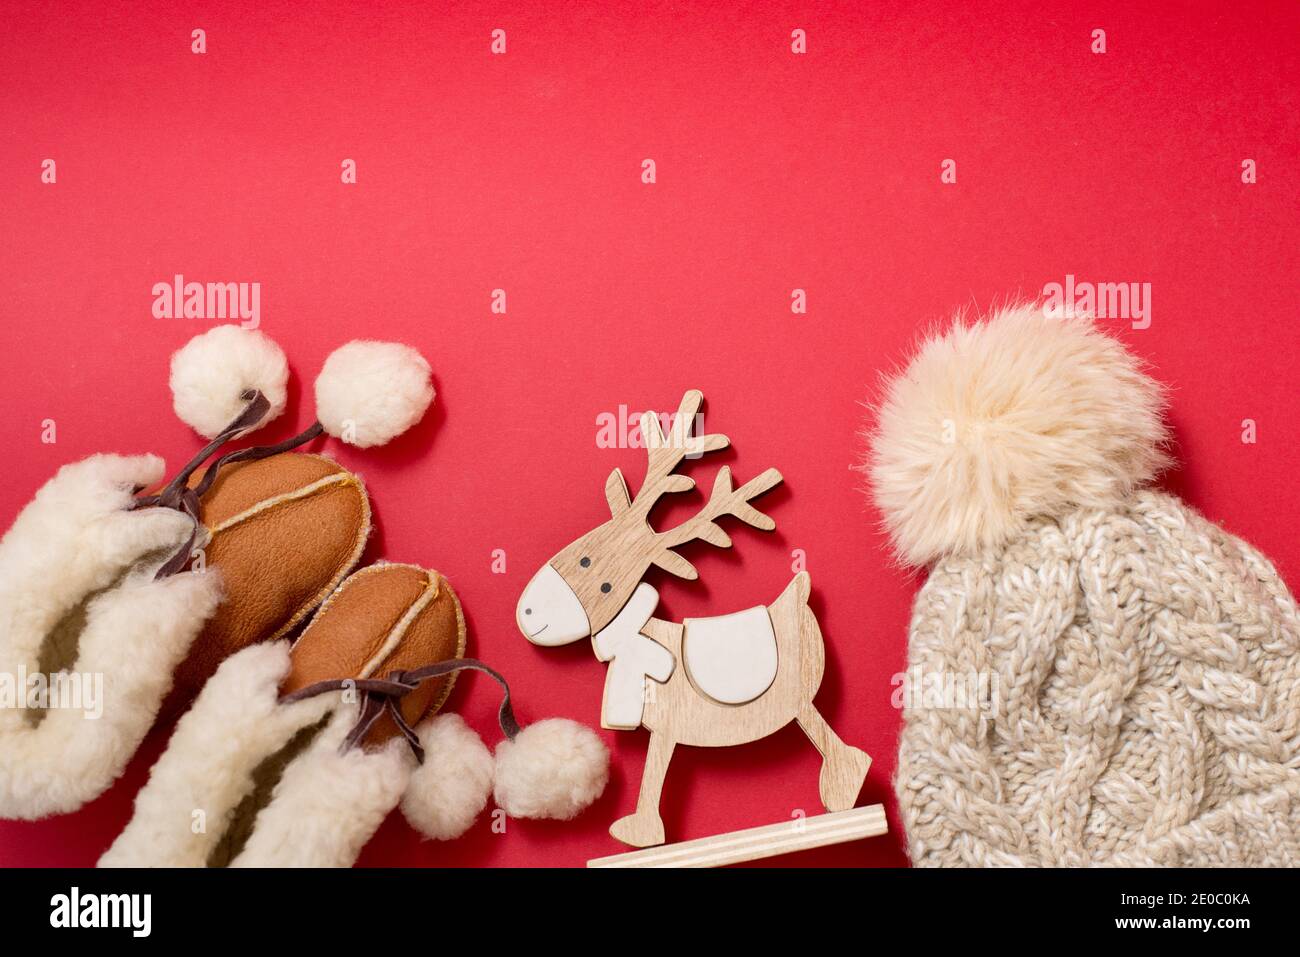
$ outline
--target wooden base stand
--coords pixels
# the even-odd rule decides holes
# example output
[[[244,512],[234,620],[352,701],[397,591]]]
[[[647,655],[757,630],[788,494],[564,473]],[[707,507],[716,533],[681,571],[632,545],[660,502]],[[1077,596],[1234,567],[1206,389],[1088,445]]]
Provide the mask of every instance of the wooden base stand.
[[[689,841],[669,844],[590,860],[586,865],[590,868],[668,867],[716,867],[861,839],[886,833],[888,829],[883,804],[869,806],[736,831]]]

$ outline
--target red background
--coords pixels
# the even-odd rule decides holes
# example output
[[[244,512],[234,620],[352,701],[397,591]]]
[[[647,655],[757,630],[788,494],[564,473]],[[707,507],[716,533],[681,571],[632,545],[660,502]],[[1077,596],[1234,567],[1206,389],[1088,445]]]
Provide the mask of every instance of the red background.
[[[355,336],[409,341],[432,361],[439,395],[434,412],[411,434],[381,451],[326,448],[368,480],[379,525],[369,556],[429,564],[450,576],[468,611],[474,652],[510,675],[524,720],[559,714],[596,723],[604,670],[583,644],[553,651],[528,646],[512,624],[516,597],[536,566],[603,517],[602,480],[614,465],[640,480],[642,453],[596,448],[596,415],[611,410],[672,409],[686,387],[705,391],[708,424],[735,442],[724,456],[742,481],[774,464],[788,481],[764,503],[779,525],[771,536],[736,527],[732,553],[692,545],[700,583],[659,579],[663,616],[718,614],[773,600],[789,579],[792,549],[805,549],[830,660],[819,704],[840,733],[876,759],[862,801],[890,804],[892,836],[784,859],[799,864],[903,864],[889,783],[900,716],[890,705],[891,676],[902,669],[914,576],[892,566],[856,473],[864,408],[920,331],[962,307],[983,308],[1065,278],[1153,283],[1153,325],[1143,332],[1111,325],[1172,387],[1180,467],[1166,482],[1207,514],[1265,550],[1294,584],[1300,571],[1293,473],[1300,441],[1296,402],[1297,4],[1129,4],[721,4],[393,4],[381,12],[358,4],[9,4],[0,21],[0,375],[4,399],[0,519],[6,524],[58,466],[97,451],[159,452],[177,467],[199,444],[169,410],[167,355],[212,322],[153,319],[151,285],[171,278],[262,283],[262,329],[283,344],[296,375],[291,409],[263,438],[278,441],[311,421],[310,383],[330,349]],[[665,822],[678,839],[780,820],[817,806],[817,755],[794,727],[760,743],[726,751],[680,751],[666,782]],[[605,827],[633,805],[645,735],[607,732],[615,773],[604,799],[573,824],[514,822],[499,836],[484,822],[457,843],[421,843],[395,813],[361,856],[365,865],[572,865],[618,850]],[[121,828],[166,732],[160,728],[111,792],[71,817],[0,825],[0,864],[91,864]],[[450,703],[492,741],[496,691],[489,683],[465,678]],[[490,30],[508,30],[508,54],[489,54]],[[489,312],[491,289],[507,289],[508,314]],[[790,313],[793,288],[808,290],[808,315]],[[791,54],[791,29],[807,30],[808,54]],[[207,30],[207,54],[190,53],[191,29]],[[358,184],[340,183],[342,159],[357,160]],[[944,158],[957,160],[958,184],[939,183]],[[1090,53],[1091,30],[1107,30],[1108,53]],[[1258,184],[1241,183],[1242,159],[1258,161]],[[658,183],[640,183],[642,159],[657,161]],[[57,184],[40,182],[42,159],[57,160]],[[1258,422],[1258,444],[1240,442],[1244,418]],[[42,420],[56,420],[58,444],[41,444]],[[507,575],[490,572],[496,548],[507,552]],[[693,466],[707,488],[718,461]]]

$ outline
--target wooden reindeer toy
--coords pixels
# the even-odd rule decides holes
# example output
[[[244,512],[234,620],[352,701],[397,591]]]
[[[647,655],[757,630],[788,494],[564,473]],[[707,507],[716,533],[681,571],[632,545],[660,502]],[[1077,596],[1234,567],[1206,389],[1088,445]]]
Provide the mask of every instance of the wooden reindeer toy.
[[[608,664],[600,724],[607,729],[649,728],[651,736],[635,812],[613,823],[609,833],[626,844],[645,848],[664,843],[665,834],[658,807],[663,783],[675,746],[726,747],[762,739],[795,720],[822,754],[819,795],[829,814],[795,824],[777,824],[594,862],[642,863],[725,864],[884,832],[881,806],[852,811],[871,762],[866,753],[843,742],[812,703],[824,675],[824,646],[819,624],[809,606],[810,577],[800,571],[774,603],[725,615],[674,622],[655,619],[658,591],[641,580],[652,564],[683,579],[696,580],[698,571],[673,549],[697,538],[724,549],[732,541],[717,521],[728,515],[758,529],[772,530],[776,523],[749,503],[783,480],[775,468],[734,489],[729,467],[720,468],[707,503],[697,514],[670,530],[655,531],[647,517],[662,495],[693,489],[695,480],[673,472],[684,459],[725,448],[730,440],[723,434],[692,435],[692,424],[704,397],[692,390],[683,399],[666,437],[654,412],[642,415],[640,427],[648,458],[646,477],[634,498],[617,468],[604,483],[611,518],[564,548],[536,573],[518,601],[517,625],[531,643],[554,647],[591,637],[596,658]]]

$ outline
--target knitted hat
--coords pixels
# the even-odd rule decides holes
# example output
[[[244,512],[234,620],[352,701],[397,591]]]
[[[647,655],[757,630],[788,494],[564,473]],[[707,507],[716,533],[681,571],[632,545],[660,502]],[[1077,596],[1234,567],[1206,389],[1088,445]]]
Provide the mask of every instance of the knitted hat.
[[[1144,487],[1164,463],[1163,394],[1131,354],[1085,319],[1048,317],[1036,306],[1018,306],[927,340],[906,370],[890,383],[872,442],[871,480],[897,552],[905,562],[930,568],[912,617],[896,788],[912,861],[918,865],[1300,865],[1300,619],[1294,599],[1265,556],[1199,516],[1176,497]]]

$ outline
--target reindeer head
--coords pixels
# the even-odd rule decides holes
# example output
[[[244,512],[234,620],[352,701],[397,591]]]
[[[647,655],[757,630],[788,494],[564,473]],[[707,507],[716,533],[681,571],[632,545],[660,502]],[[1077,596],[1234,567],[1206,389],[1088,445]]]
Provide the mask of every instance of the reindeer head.
[[[722,434],[691,436],[693,422],[703,395],[694,389],[685,394],[666,438],[655,413],[646,412],[639,423],[648,458],[647,475],[634,499],[620,470],[615,469],[605,482],[605,495],[612,518],[573,542],[544,565],[525,588],[517,607],[517,626],[532,643],[548,646],[562,645],[597,634],[618,614],[652,564],[689,581],[699,577],[693,565],[671,549],[697,538],[719,547],[730,547],[730,537],[715,521],[728,514],[764,531],[775,528],[774,521],[747,503],[783,480],[777,469],[769,469],[737,490],[733,489],[729,467],[720,468],[709,501],[698,514],[666,532],[658,532],[649,524],[648,515],[659,498],[668,493],[689,491],[695,484],[692,478],[672,473],[684,458],[726,448],[730,441]]]

